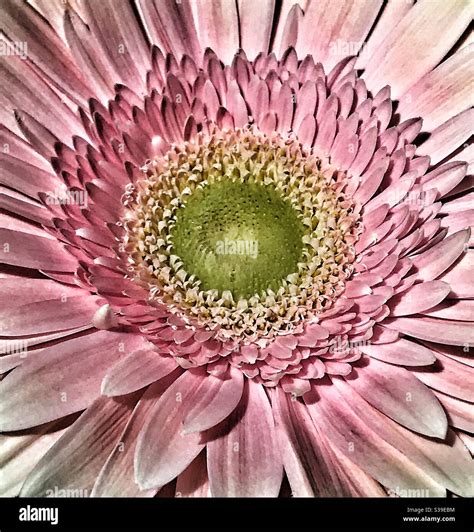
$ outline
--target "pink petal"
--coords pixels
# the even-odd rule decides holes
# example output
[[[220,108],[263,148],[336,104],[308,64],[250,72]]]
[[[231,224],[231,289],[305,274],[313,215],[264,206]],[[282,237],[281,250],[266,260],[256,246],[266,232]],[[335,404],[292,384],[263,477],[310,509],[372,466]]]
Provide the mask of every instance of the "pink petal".
[[[474,420],[472,414],[472,404],[449,396],[436,391],[433,392],[445,410],[448,416],[449,424],[452,426],[471,433],[474,433]]]
[[[193,497],[205,497],[209,496],[209,483],[206,464],[206,456],[204,452],[201,452],[189,466],[178,477],[176,485],[176,492],[175,496],[184,498]]]
[[[413,261],[413,265],[418,271],[417,275],[419,280],[424,281],[429,281],[438,277],[448,268],[454,263],[465,249],[465,245],[469,238],[469,230],[462,230],[446,238],[442,241],[421,254],[414,257]]]
[[[92,318],[98,307],[96,298],[85,296],[67,298],[65,296],[60,299],[51,299],[18,306],[0,314],[1,331],[4,336],[23,336],[35,334],[48,333],[52,331],[58,331],[80,327],[90,324]]]
[[[302,31],[298,36],[297,49],[298,55],[303,57],[307,54],[311,54],[323,63],[330,69],[343,57],[356,54],[358,49],[351,53],[343,49],[344,42],[363,43],[377,15],[382,3],[378,1],[374,2],[366,1],[349,1],[342,3],[336,3],[327,1],[309,2],[305,12]]]
[[[59,427],[57,423],[54,423],[41,427],[41,430],[25,434],[21,433],[0,435],[0,497],[17,497],[26,478],[38,462],[62,435],[64,430]]]
[[[386,415],[407,428],[424,435],[444,439],[448,428],[446,416],[443,409],[431,391],[407,370],[372,359],[363,358],[366,365],[357,368],[346,380],[356,392],[360,394],[366,401]]]
[[[65,272],[71,272],[75,271],[77,265],[75,259],[65,251],[61,244],[52,239],[7,229],[0,228],[0,262],[11,265],[46,270],[51,270]]]
[[[384,325],[407,335],[424,340],[451,345],[474,344],[474,329],[471,323],[467,322],[450,320],[442,320],[424,316],[420,317],[395,318],[384,321]]]
[[[474,300],[446,300],[441,303],[423,312],[423,314],[428,316],[445,319],[449,319],[465,321],[474,321]]]
[[[150,344],[149,348],[141,349],[130,353],[112,366],[107,372],[102,382],[102,394],[109,396],[117,396],[126,394],[142,388],[147,385],[164,377],[173,371],[178,366],[173,357],[168,356],[164,356]]]
[[[430,369],[411,370],[418,379],[432,388],[457,398],[470,402],[474,402],[474,391],[471,384],[471,375],[472,369],[467,365],[458,362],[438,352],[434,352],[437,358],[436,366]]]
[[[465,298],[474,298],[474,251],[467,250],[466,253],[462,254],[456,262],[439,277],[439,279],[450,284],[451,289],[450,298],[455,298],[460,299]]]
[[[100,383],[107,370],[123,353],[133,349],[140,338],[128,333],[116,333],[108,331],[99,331],[84,336],[73,338],[45,348],[35,356],[27,357],[24,362],[5,377],[0,384],[1,405],[0,424],[2,431],[23,429],[36,426],[84,409],[100,396]]]
[[[313,423],[305,405],[298,401],[291,400],[289,395],[277,388],[274,393],[272,403],[277,429],[277,438],[279,442],[284,468],[292,490],[292,495],[297,497],[332,496],[351,496],[350,488],[343,480],[338,471],[335,459],[329,451],[327,442],[319,433]]]
[[[461,0],[454,0],[448,3],[423,2],[417,3],[411,8],[396,27],[388,33],[385,39],[366,65],[365,79],[367,83],[373,90],[377,90],[389,83],[392,89],[392,94],[396,98],[402,94],[417,80],[434,68],[451,48],[469,24],[470,16],[469,4]],[[424,49],[426,53],[418,55],[414,62],[411,51]],[[432,35],[437,35],[436,43],[432,40]]]
[[[21,496],[26,497],[48,496],[48,491],[74,490],[79,490],[83,497],[89,496],[97,475],[102,467],[104,461],[115,445],[138,398],[136,394],[117,401],[107,398],[98,398],[61,437],[41,459],[26,479],[21,491]]]
[[[199,433],[182,434],[182,422],[200,395],[199,390],[203,383],[209,376],[201,370],[187,370],[167,389],[153,407],[138,438],[135,457],[136,480],[142,489],[162,487],[184,471],[204,447]]]
[[[198,33],[202,48],[209,47],[213,49],[221,60],[226,64],[231,64],[233,56],[239,49],[238,16],[236,3],[232,2],[216,2],[213,0],[201,0],[196,4]]]
[[[470,458],[460,442],[452,432],[448,432],[446,443],[417,435],[395,423],[372,407],[357,394],[354,394],[350,385],[339,379],[334,379],[332,385],[321,387],[321,399],[310,404],[310,413],[316,425],[321,427],[328,439],[344,454],[385,486],[396,489],[414,487],[428,490],[431,496],[443,495],[440,485],[458,494],[465,495],[473,490],[468,474]],[[338,419],[338,425],[334,424],[333,419]]]
[[[91,493],[91,497],[152,497],[158,489],[141,490],[135,481],[134,458],[137,441],[141,430],[149,414],[156,404],[163,393],[179,375],[179,370],[176,371],[150,386],[139,400],[118,439],[118,444],[113,448],[98,475]]]
[[[402,117],[423,116],[424,130],[430,131],[466,109],[472,104],[472,92],[470,86],[474,61],[474,45],[472,44],[461,49],[424,76],[410,88],[400,100],[399,111]]]
[[[244,381],[242,372],[238,369],[231,366],[229,369],[229,375],[224,379],[208,375],[203,381],[199,389],[199,395],[184,417],[182,430],[185,435],[194,432],[200,432],[210,428],[227,418],[237,406],[242,396]]]
[[[439,281],[429,281],[429,282],[417,284],[391,298],[388,303],[391,310],[391,316],[401,316],[419,313],[430,308],[435,306],[446,298],[450,291],[449,284]]]
[[[212,496],[217,497],[275,497],[279,494],[282,477],[282,467],[276,440],[275,429],[271,407],[262,386],[251,380],[246,380],[243,397],[241,403],[227,421],[222,424],[222,428],[225,432],[208,443],[207,447],[208,453],[207,457],[209,478]]]
[[[455,116],[433,130],[429,138],[421,144],[416,153],[421,155],[425,154],[430,156],[432,165],[436,164],[452,153],[465,141],[469,138],[472,133],[472,125],[474,122],[474,109],[470,108]]]
[[[187,54],[197,61],[201,61],[201,48],[199,43],[195,25],[193,18],[192,8],[190,2],[155,2],[144,0],[139,0],[140,9],[143,13],[142,19],[150,37],[151,42],[160,46],[161,49],[172,54],[179,59],[183,54]]]
[[[240,27],[241,47],[246,53],[249,60],[253,60],[260,52],[267,53],[269,47],[275,3],[275,0],[260,0],[258,3],[245,0],[238,0],[238,6]]]
[[[364,345],[358,346],[358,349],[371,357],[393,364],[408,366],[421,366],[433,364],[437,359],[430,350],[418,344],[403,338],[397,340],[390,343]]]

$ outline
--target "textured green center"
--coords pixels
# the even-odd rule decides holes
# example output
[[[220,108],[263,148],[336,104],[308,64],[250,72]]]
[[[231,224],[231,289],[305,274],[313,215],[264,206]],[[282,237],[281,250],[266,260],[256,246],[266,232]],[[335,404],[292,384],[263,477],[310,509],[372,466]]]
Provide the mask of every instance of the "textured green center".
[[[177,212],[175,224],[171,232],[174,254],[180,258],[186,271],[199,279],[203,290],[231,291],[234,298],[248,298],[269,288],[276,291],[284,278],[297,270],[297,265],[302,256],[304,227],[291,203],[283,199],[272,185],[263,185],[247,181],[243,183],[227,180],[213,183],[195,190]]]

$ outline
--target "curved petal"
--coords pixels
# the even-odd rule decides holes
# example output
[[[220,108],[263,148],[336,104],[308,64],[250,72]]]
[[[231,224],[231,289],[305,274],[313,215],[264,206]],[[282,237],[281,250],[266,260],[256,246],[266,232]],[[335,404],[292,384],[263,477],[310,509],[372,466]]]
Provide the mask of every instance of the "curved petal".
[[[400,338],[390,343],[372,344],[358,346],[358,349],[369,356],[392,364],[408,366],[423,366],[433,364],[436,360],[434,354],[427,348],[403,338]]]
[[[135,472],[136,480],[142,489],[162,487],[184,471],[205,446],[200,433],[192,433],[184,435],[182,431],[182,421],[199,396],[200,387],[208,376],[203,370],[187,370],[168,388],[152,408],[138,438],[135,456]]]
[[[96,400],[61,437],[37,464],[24,483],[21,492],[21,497],[48,496],[50,491],[61,490],[76,492],[77,489],[83,498],[89,496],[97,476],[106,458],[116,443],[130,415],[138,397],[134,394],[117,400],[103,397]]]
[[[216,425],[228,417],[237,406],[241,399],[243,391],[244,381],[242,370],[230,366],[228,377],[224,379],[210,375],[206,376],[203,382],[198,395],[183,420],[183,426],[182,430],[184,434],[188,434],[192,432],[200,432],[208,429]]]
[[[27,356],[22,365],[16,368],[0,382],[0,431],[18,430],[36,426],[84,409],[100,396],[100,384],[107,369],[124,353],[134,349],[142,339],[131,334],[106,331],[100,331],[70,339],[45,348],[35,356]]]
[[[141,430],[150,413],[164,392],[179,375],[179,371],[177,370],[149,387],[142,396],[136,405],[119,438],[117,445],[113,448],[98,475],[90,495],[94,497],[151,497],[157,492],[157,488],[142,490],[135,481],[134,459],[137,441]]]
[[[113,366],[109,369],[104,378],[101,386],[103,394],[109,396],[117,396],[126,394],[142,388],[164,377],[176,369],[177,364],[172,357],[163,357],[151,344],[148,349],[139,350],[131,353],[120,360]]]
[[[391,418],[407,428],[424,435],[444,439],[448,428],[445,412],[431,391],[407,370],[365,357],[363,361],[363,367],[357,367],[346,380],[356,392],[360,394],[366,401]]]
[[[290,398],[289,394],[283,392],[277,388],[273,394],[272,405],[274,412],[279,443],[285,471],[291,487],[293,496],[318,497],[356,496],[360,493],[353,486],[352,482],[356,479],[365,484],[365,496],[378,496],[386,495],[379,485],[354,465],[349,462],[341,464],[340,457],[333,452],[327,442],[314,425],[305,404]],[[356,467],[357,471],[349,470]]]
[[[393,316],[401,316],[419,313],[435,306],[446,298],[450,292],[450,288],[449,284],[439,281],[430,281],[425,283],[415,284],[410,288],[398,294],[389,300],[388,304],[390,308],[390,314]]]
[[[407,13],[396,27],[390,32],[367,64],[365,76],[367,84],[374,92],[389,83],[394,97],[398,97],[415,82],[437,65],[462,34],[469,24],[471,16],[471,6],[469,0],[452,0],[448,2],[440,2],[429,0],[419,0]],[[413,50],[423,50],[422,54],[413,55]],[[433,40],[433,34],[438,37]]]
[[[244,393],[240,404],[231,416],[218,427],[225,432],[217,436],[207,444],[207,460],[211,492],[214,497],[275,497],[279,494],[282,477],[282,465],[276,440],[274,422],[270,404],[262,386],[249,379],[245,381]]]

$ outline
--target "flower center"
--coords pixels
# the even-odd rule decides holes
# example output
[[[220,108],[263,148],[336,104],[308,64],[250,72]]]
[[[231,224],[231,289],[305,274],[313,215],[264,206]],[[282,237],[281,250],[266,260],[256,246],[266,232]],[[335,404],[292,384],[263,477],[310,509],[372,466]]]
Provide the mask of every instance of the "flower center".
[[[144,178],[123,198],[128,211],[123,223],[126,229],[125,248],[129,254],[130,278],[149,290],[149,301],[158,306],[162,304],[188,325],[213,329],[219,339],[250,342],[295,330],[327,308],[344,289],[345,281],[352,272],[358,215],[351,200],[344,193],[346,176],[332,167],[323,167],[322,161],[294,138],[284,138],[276,133],[264,134],[254,127],[240,130],[229,131],[216,129],[200,133],[190,142],[172,146],[167,154],[148,162],[144,169]]]
[[[171,232],[171,239],[175,254],[181,258],[185,270],[199,279],[203,290],[229,290],[235,299],[247,298],[270,289],[277,291],[284,277],[297,271],[299,262],[302,258],[304,226],[290,202],[282,198],[273,185],[264,185],[251,180],[242,183],[227,180],[210,184],[194,191],[176,213],[176,222]]]

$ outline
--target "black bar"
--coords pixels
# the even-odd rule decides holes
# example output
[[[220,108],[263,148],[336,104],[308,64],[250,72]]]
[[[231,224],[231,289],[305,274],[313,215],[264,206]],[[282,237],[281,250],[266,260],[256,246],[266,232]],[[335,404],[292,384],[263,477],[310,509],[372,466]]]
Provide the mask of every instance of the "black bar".
[[[115,529],[142,530],[217,529],[236,528],[242,530],[268,528],[285,529],[290,531],[307,530],[319,531],[330,530],[359,530],[375,529],[380,531],[393,530],[420,531],[473,531],[472,501],[464,499],[400,499],[396,498],[378,499],[182,499],[118,499],[16,498],[12,499],[0,499],[0,531],[5,532],[16,530],[102,530]],[[38,517],[55,519],[54,508],[58,509],[56,525],[32,520]],[[38,515],[38,508],[51,508],[53,513],[43,511]],[[20,512],[22,517],[31,521],[20,521]]]

